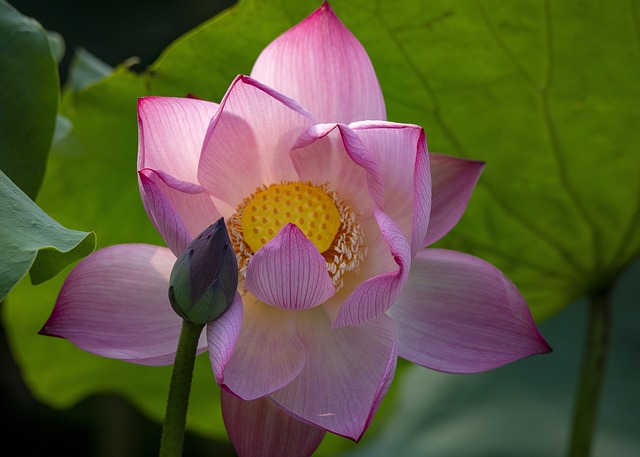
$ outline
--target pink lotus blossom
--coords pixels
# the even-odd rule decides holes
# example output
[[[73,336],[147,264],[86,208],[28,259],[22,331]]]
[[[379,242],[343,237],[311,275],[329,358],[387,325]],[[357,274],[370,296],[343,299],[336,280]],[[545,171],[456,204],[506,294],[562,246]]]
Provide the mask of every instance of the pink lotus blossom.
[[[494,266],[467,254],[440,249],[423,249],[445,235],[460,219],[484,165],[479,162],[428,153],[422,127],[388,122],[380,86],[366,51],[325,3],[308,18],[279,37],[262,52],[249,76],[236,77],[220,104],[189,98],[146,97],[139,100],[139,184],[146,209],[168,248],[139,244],[113,246],[97,251],[79,264],[68,277],[43,333],[67,338],[81,348],[100,355],[147,365],[172,364],[181,325],[167,298],[168,278],[174,261],[193,237],[221,216],[226,219],[240,268],[240,285],[232,306],[217,320],[208,325],[199,347],[208,351],[215,378],[222,388],[222,408],[229,435],[240,455],[310,456],[327,431],[359,441],[392,381],[398,356],[432,369],[455,373],[469,373],[492,369],[521,358],[550,350],[535,326],[524,299],[513,284]]]

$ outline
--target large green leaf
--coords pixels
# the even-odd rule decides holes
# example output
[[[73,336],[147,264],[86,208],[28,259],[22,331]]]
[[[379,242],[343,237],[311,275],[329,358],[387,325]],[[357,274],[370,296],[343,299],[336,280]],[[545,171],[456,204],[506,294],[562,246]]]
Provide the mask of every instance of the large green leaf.
[[[498,1],[458,2],[434,1],[418,4],[399,13],[388,10],[372,11],[370,19],[385,46],[368,46],[379,69],[391,119],[424,124],[431,150],[485,160],[487,167],[465,217],[443,245],[477,254],[502,268],[522,290],[538,320],[547,317],[590,290],[609,286],[614,278],[640,252],[640,134],[640,116],[635,102],[640,96],[640,53],[637,20],[638,2],[558,1],[502,2]]]
[[[37,285],[55,276],[68,265],[92,252],[95,246],[95,234],[66,229],[45,213],[0,170],[0,253],[0,303],[8,293],[30,270],[32,282]]]
[[[35,198],[44,176],[47,158],[53,135],[58,107],[59,91],[59,81],[56,61],[52,51],[47,32],[35,21],[22,15],[3,0],[0,1],[0,73],[0,169],[31,198]]]
[[[474,253],[494,263],[510,276],[526,296],[536,317],[542,320],[594,288],[606,287],[640,250],[639,116],[634,102],[640,98],[640,77],[637,2],[557,1],[553,2],[451,1],[414,1],[382,2],[335,0],[331,5],[367,48],[379,75],[391,120],[421,124],[426,129],[430,150],[484,160],[489,163],[464,218],[441,245]],[[320,5],[318,1],[247,1],[175,42],[145,76],[135,75],[120,67],[111,77],[70,96],[63,111],[72,121],[75,129],[55,146],[39,203],[58,220],[74,227],[95,229],[102,246],[124,242],[160,242],[140,205],[135,174],[136,138],[136,97],[143,95],[193,95],[219,101],[235,74],[248,73],[259,52],[268,42]],[[28,382],[39,398],[58,406],[67,406],[89,392],[105,388],[125,394],[156,419],[162,415],[169,372],[163,369],[139,367],[87,355],[67,342],[34,335],[51,310],[60,283],[51,282],[37,288],[19,287],[10,296],[7,311],[13,345]],[[196,377],[203,387],[195,388],[189,420],[194,429],[217,436],[223,435],[213,383],[204,361],[200,363]],[[319,453],[340,448],[346,440],[331,437]]]

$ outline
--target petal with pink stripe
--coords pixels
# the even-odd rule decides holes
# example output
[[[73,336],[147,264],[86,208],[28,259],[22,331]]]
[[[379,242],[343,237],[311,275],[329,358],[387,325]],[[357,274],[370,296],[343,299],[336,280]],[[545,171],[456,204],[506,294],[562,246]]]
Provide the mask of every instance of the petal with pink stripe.
[[[414,260],[409,280],[389,313],[396,323],[399,356],[429,368],[447,372],[468,373],[490,370],[530,355],[549,352],[550,348],[537,329],[525,300],[511,281],[494,266],[476,257],[459,252],[440,249],[428,249],[420,252]]]
[[[98,355],[145,365],[167,365],[173,363],[182,321],[172,310],[168,297],[168,279],[176,257],[169,249],[145,244],[124,244],[111,246],[97,251],[81,261],[68,276],[62,288],[51,316],[41,330],[42,334],[66,338],[84,350]],[[200,352],[207,348],[204,333],[198,345]]]

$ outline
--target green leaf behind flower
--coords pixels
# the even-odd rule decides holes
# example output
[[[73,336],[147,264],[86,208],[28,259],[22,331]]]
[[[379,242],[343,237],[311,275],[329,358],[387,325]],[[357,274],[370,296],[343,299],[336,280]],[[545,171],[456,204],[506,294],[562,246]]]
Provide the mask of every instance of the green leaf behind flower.
[[[476,254],[499,266],[522,290],[538,320],[550,316],[580,296],[609,285],[640,251],[640,153],[640,119],[635,102],[640,99],[640,45],[637,2],[566,1],[561,2],[441,1],[372,2],[367,0],[334,0],[331,6],[362,42],[374,62],[385,96],[390,120],[424,125],[431,151],[487,161],[487,167],[463,220],[439,245]],[[319,6],[320,1],[246,1],[176,41],[142,77],[121,68],[104,80],[68,97],[62,112],[72,120],[75,129],[55,146],[39,204],[64,224],[95,229],[102,246],[125,242],[160,242],[141,206],[136,181],[136,97],[147,94],[183,96],[189,94],[219,102],[236,73],[247,73],[264,45]],[[90,392],[107,389],[123,393],[154,418],[162,418],[168,377],[167,370],[134,366],[88,355],[65,341],[35,336],[51,309],[60,284],[50,283],[44,288],[19,287],[10,297],[7,313],[14,347],[30,386],[41,400],[66,407]],[[203,361],[195,378],[206,376],[205,388],[194,388],[189,421],[196,430],[220,437],[224,435],[211,374]],[[345,446],[346,440],[329,436],[319,453]]]
[[[638,2],[556,1],[500,2],[496,1],[434,2],[413,4],[397,15],[380,1],[380,10],[370,9],[372,25],[379,30],[378,40],[386,45],[368,46],[379,72],[391,119],[424,125],[430,150],[487,161],[487,167],[463,220],[441,245],[477,254],[501,268],[522,290],[536,318],[542,320],[592,290],[610,287],[616,277],[640,252],[640,113],[635,106],[640,94],[640,38],[638,24]]]

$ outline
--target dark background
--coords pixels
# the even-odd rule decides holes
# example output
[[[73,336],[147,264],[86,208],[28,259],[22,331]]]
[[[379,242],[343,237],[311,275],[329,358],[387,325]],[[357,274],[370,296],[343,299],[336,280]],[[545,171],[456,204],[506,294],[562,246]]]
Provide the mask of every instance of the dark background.
[[[157,456],[161,432],[160,425],[142,416],[127,402],[118,396],[105,394],[88,397],[68,411],[55,410],[35,400],[22,380],[19,368],[13,359],[4,328],[0,325],[0,432],[3,456],[64,455],[70,457],[136,457]],[[165,47],[181,35],[235,3],[234,0],[134,0],[127,1],[98,0],[14,0],[8,2],[24,15],[32,17],[42,24],[45,29],[59,33],[65,41],[66,53],[60,65],[61,81],[63,85],[75,48],[82,47],[109,65],[114,66],[132,57],[138,57],[141,62],[132,69],[142,70],[156,59]],[[216,442],[188,433],[185,443],[184,455],[194,457],[235,455],[229,444]]]
[[[132,57],[140,57],[140,63],[136,68],[141,69],[151,64],[157,58],[164,48],[181,35],[234,4],[234,0],[61,0],[9,0],[9,3],[22,13],[39,21],[45,29],[60,33],[66,44],[66,54],[60,66],[62,80],[64,80],[74,49],[80,46],[108,64],[114,66]]]

